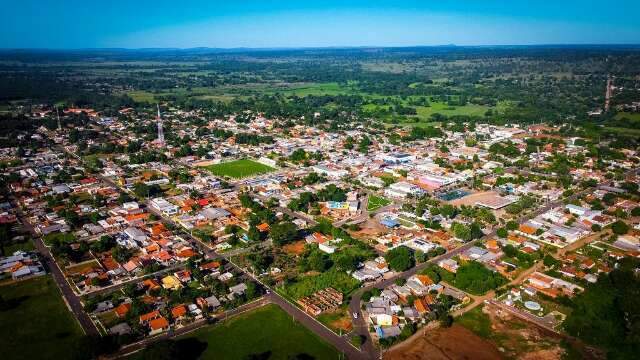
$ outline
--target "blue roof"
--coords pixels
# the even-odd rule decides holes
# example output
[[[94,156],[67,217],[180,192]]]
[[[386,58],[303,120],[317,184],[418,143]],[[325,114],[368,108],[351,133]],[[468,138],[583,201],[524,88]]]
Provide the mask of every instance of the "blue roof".
[[[396,220],[388,218],[386,218],[382,220],[381,219],[380,223],[385,226],[390,228],[394,227],[399,226],[399,224]]]

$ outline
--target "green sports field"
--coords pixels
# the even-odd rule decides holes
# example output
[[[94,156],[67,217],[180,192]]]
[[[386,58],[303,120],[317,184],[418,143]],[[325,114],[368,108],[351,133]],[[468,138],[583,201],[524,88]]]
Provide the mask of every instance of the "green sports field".
[[[253,176],[268,173],[274,171],[275,169],[269,166],[247,159],[242,159],[223,163],[206,166],[205,168],[213,174],[217,176],[228,177],[236,179],[239,179]]]
[[[368,201],[367,210],[370,211],[374,211],[380,208],[388,205],[391,204],[391,201],[383,197],[373,195],[369,197]]]

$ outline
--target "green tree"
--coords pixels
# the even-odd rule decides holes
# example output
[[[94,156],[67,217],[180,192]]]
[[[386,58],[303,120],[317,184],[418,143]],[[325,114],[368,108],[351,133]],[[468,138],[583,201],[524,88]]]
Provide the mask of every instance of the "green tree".
[[[385,259],[389,265],[392,270],[401,272],[405,271],[414,266],[414,257],[413,257],[410,249],[404,246],[400,246],[388,251],[385,255]]]
[[[626,234],[629,230],[629,226],[623,221],[619,220],[615,222],[614,222],[611,227],[613,232],[618,235],[622,235]]]
[[[281,246],[291,242],[297,238],[298,232],[296,225],[289,221],[285,221],[272,226],[270,231],[270,235],[274,243],[275,244]]]

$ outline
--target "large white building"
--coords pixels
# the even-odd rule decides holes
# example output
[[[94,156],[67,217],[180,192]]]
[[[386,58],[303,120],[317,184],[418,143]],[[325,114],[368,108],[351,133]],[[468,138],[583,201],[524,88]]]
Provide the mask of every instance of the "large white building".
[[[150,203],[151,206],[161,212],[165,215],[169,216],[174,215],[178,213],[178,208],[176,205],[172,204],[165,199],[160,197],[151,200]]]
[[[395,198],[405,198],[410,195],[419,195],[424,191],[419,187],[413,184],[406,182],[396,182],[398,183],[391,184],[388,189],[385,190],[385,195]]]

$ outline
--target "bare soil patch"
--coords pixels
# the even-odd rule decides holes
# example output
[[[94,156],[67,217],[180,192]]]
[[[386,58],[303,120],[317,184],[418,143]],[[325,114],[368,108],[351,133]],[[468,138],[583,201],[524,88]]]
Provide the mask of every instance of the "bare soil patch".
[[[503,359],[502,355],[496,346],[490,342],[478,336],[469,330],[459,325],[455,324],[449,328],[439,328],[431,331],[427,331],[424,335],[419,331],[417,336],[411,338],[405,342],[393,348],[383,356],[385,359],[394,360],[401,360],[405,359],[410,360],[426,359],[441,360],[486,360]]]
[[[304,251],[305,243],[304,239],[296,242],[283,246],[283,249],[287,254],[298,255],[302,254]]]

